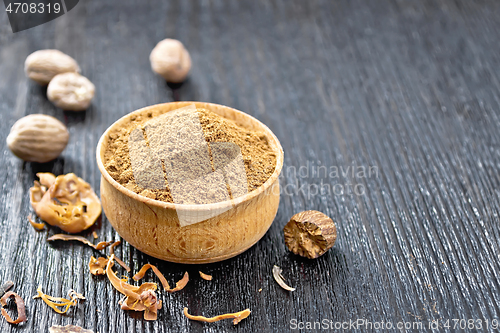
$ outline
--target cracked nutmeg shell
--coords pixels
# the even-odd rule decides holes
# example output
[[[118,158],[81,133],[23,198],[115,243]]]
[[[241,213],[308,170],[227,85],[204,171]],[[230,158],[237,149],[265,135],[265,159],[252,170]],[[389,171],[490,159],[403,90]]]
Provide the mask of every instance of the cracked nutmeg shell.
[[[298,255],[308,258],[313,259],[322,255],[332,247],[336,241],[337,235],[336,226],[332,219],[318,211],[311,210],[304,211],[294,215],[287,224],[284,229],[285,243],[290,251]]]

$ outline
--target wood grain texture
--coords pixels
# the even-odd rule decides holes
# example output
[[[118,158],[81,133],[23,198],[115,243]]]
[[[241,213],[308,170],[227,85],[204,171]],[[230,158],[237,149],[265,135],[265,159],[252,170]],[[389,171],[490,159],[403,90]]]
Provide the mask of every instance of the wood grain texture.
[[[427,323],[435,319],[500,319],[500,229],[499,225],[500,175],[500,2],[491,0],[389,1],[282,1],[182,1],[82,0],[70,13],[41,26],[12,35],[6,13],[0,13],[0,184],[0,281],[11,280],[17,283],[14,291],[25,298],[28,321],[16,328],[0,320],[1,332],[46,332],[48,326],[74,324],[99,332],[289,332],[291,320],[340,322],[364,318],[373,322],[423,322],[423,332],[431,332]],[[145,322],[140,314],[121,311],[117,303],[121,296],[104,278],[89,275],[87,263],[94,250],[71,242],[48,244],[44,239],[58,231],[35,232],[26,219],[30,211],[28,192],[37,172],[74,173],[88,181],[98,192],[100,175],[94,158],[98,138],[110,124],[128,112],[145,106],[175,100],[195,100],[222,104],[247,112],[265,123],[281,141],[285,153],[280,207],[273,225],[264,238],[248,251],[232,259],[215,264],[189,266],[167,263],[147,256],[125,243],[115,253],[132,266],[130,276],[146,263],[157,265],[171,283],[180,279],[186,269],[192,279],[182,292],[160,295],[164,305],[157,322]],[[25,78],[22,64],[29,53],[42,48],[56,48],[76,58],[84,74],[96,85],[96,97],[91,107],[84,113],[61,112],[46,99],[46,90]],[[70,142],[60,158],[47,164],[22,163],[7,150],[5,139],[12,124],[22,116],[33,113],[52,114],[70,128]],[[303,259],[287,252],[281,231],[292,215],[305,209],[321,210],[337,222],[338,239],[332,250],[316,260]],[[190,78],[182,85],[169,86],[150,70],[148,55],[159,40],[167,37],[180,39],[191,53],[193,66]],[[88,298],[65,316],[58,315],[39,300],[32,299],[39,284],[50,295],[62,296],[72,287]],[[186,306],[191,314],[209,316],[251,308],[252,314],[235,327],[228,321],[206,324],[188,321],[181,313]],[[101,240],[119,239],[104,215],[94,229]],[[271,272],[273,265],[281,266],[286,282],[298,289],[290,294],[275,284]],[[211,282],[200,279],[199,270],[214,277]],[[149,271],[145,278],[159,282]],[[365,169],[365,176],[350,171]],[[440,332],[459,331],[442,327]],[[327,166],[328,173],[316,166]]]

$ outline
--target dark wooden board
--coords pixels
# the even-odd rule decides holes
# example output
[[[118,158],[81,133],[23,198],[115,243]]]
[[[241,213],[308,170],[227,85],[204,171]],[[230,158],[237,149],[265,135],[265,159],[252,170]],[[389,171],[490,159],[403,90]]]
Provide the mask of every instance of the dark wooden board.
[[[438,319],[442,326],[449,318],[452,328],[440,327],[441,332],[455,332],[453,319],[478,320],[486,332],[486,321],[500,320],[499,220],[500,184],[500,2],[492,0],[392,1],[345,0],[341,1],[181,1],[83,0],[68,14],[36,28],[12,34],[5,13],[0,13],[0,281],[12,279],[27,305],[28,321],[16,328],[0,320],[1,332],[45,332],[53,324],[74,324],[100,332],[289,332],[294,319],[299,322],[330,321],[340,323],[365,319],[374,323],[422,322],[422,330],[372,330],[430,332],[429,323]],[[281,182],[283,189],[279,210],[271,229],[260,242],[239,257],[216,264],[188,266],[163,262],[144,255],[126,243],[116,251],[135,271],[147,262],[157,265],[172,284],[187,270],[193,278],[182,292],[161,295],[164,305],[157,322],[145,322],[139,314],[119,310],[119,295],[105,278],[90,276],[86,267],[93,250],[74,243],[47,244],[46,237],[58,231],[36,232],[26,221],[31,209],[27,192],[37,172],[74,173],[87,180],[98,192],[100,176],[95,159],[95,148],[100,135],[114,120],[142,106],[177,100],[193,100],[220,103],[247,112],[268,125],[280,139],[286,155]],[[96,85],[96,97],[91,107],[83,114],[58,111],[45,97],[46,90],[25,78],[22,66],[28,53],[45,48],[57,48],[77,58],[83,73]],[[10,153],[4,141],[14,121],[32,112],[53,115],[67,124],[72,138],[59,159],[47,164],[24,163]],[[308,209],[321,210],[336,220],[339,239],[332,250],[317,260],[305,260],[287,252],[281,230],[294,213]],[[189,79],[183,85],[169,86],[150,70],[149,53],[158,41],[167,37],[181,39],[192,54],[193,66]],[[88,298],[65,316],[57,314],[38,299],[32,299],[39,284],[50,295],[63,296],[72,287]],[[193,314],[213,315],[250,308],[253,314],[235,327],[228,321],[206,324],[188,321],[181,313],[186,305]],[[270,271],[275,264],[281,267],[288,283],[298,290],[286,293],[274,281]],[[104,216],[94,229],[101,239],[120,239]],[[198,270],[215,276],[210,283],[199,278]],[[370,329],[349,326],[346,331],[366,332]],[[323,184],[324,193],[314,193]]]

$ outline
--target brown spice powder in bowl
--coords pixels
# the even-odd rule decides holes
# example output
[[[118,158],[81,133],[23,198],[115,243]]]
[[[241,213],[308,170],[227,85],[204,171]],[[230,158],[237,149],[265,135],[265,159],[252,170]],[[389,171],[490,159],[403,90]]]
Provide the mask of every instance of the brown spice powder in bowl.
[[[264,133],[249,130],[239,126],[234,122],[206,109],[196,108],[196,112],[206,141],[210,144],[216,142],[228,142],[236,144],[241,149],[247,180],[248,192],[255,190],[267,181],[276,168],[276,154],[272,150]],[[134,129],[139,128],[144,132],[145,123],[162,114],[159,110],[149,110],[141,114],[132,116],[129,122],[111,131],[108,137],[108,148],[104,154],[104,166],[111,177],[126,188],[140,195],[156,200],[173,203],[173,198],[168,185],[168,180],[165,175],[165,181],[167,185],[165,189],[156,189],[144,188],[138,185],[134,176],[129,150],[129,137]],[[214,172],[212,156],[210,156],[212,168]],[[196,203],[195,196],[191,203]],[[232,193],[230,198],[234,199]]]

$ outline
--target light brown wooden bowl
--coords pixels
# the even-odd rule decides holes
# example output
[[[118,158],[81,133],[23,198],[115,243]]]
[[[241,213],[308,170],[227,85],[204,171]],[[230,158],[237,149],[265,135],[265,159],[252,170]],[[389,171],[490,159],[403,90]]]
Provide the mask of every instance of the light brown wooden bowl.
[[[264,236],[274,220],[279,204],[279,176],[283,163],[283,151],[279,141],[269,128],[256,119],[240,111],[221,105],[197,102],[173,102],[150,106],[133,112],[121,118],[109,127],[100,138],[97,148],[97,163],[102,175],[100,192],[103,209],[109,221],[121,237],[139,250],[156,258],[179,263],[208,263],[220,261],[236,256],[248,249]],[[240,126],[252,130],[265,132],[271,147],[276,153],[276,167],[270,178],[261,186],[245,195],[232,200],[212,204],[192,205],[176,204],[155,200],[139,195],[116,182],[108,173],[103,164],[104,154],[107,148],[107,138],[110,131],[127,123],[130,117],[147,111],[167,112],[193,104],[198,108],[205,108],[227,119],[232,120]],[[215,210],[226,211],[219,215],[189,226],[180,227],[176,210],[189,214],[209,214]]]

